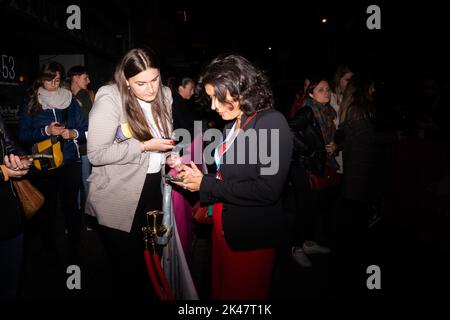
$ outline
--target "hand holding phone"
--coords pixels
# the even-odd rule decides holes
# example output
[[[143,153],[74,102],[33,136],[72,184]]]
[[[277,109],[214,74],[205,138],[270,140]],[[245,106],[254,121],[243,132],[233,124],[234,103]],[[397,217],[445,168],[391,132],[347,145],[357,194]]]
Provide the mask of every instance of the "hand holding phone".
[[[175,176],[171,175],[163,174],[163,178],[166,179],[167,182],[181,182],[184,180],[181,178],[179,178]]]
[[[141,141],[142,147],[142,151],[165,152],[169,151],[174,148],[175,142],[172,140],[168,139],[156,138],[152,138],[152,139],[142,142]]]
[[[47,128],[47,133],[53,136],[56,136],[61,134],[63,129],[65,128],[64,124],[57,122],[52,122]]]

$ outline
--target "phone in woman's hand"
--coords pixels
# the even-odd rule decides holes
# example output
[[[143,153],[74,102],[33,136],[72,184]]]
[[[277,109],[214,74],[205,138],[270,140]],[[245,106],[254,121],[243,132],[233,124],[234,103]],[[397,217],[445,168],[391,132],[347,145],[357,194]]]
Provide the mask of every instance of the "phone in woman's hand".
[[[163,178],[166,179],[166,182],[182,182],[183,180],[184,179],[171,175],[163,174]]]
[[[19,159],[34,159],[43,158],[52,159],[53,157],[53,155],[41,154],[32,154],[28,155],[23,155],[19,156]]]

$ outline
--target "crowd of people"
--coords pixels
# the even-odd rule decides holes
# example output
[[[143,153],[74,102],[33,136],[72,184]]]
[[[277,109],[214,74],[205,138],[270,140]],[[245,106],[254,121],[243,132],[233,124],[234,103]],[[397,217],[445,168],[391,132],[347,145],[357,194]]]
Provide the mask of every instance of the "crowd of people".
[[[149,48],[135,48],[126,52],[116,67],[113,80],[95,93],[89,89],[89,72],[85,66],[73,66],[65,79],[62,65],[53,61],[44,64],[33,86],[33,90],[20,107],[18,143],[11,140],[0,117],[1,192],[0,253],[1,299],[14,299],[17,295],[23,252],[37,240],[63,264],[77,264],[80,257],[80,237],[84,214],[94,217],[98,221],[97,232],[104,246],[117,281],[114,296],[123,298],[156,299],[142,255],[144,248],[141,229],[146,223],[146,212],[162,209],[164,176],[172,168],[177,179],[169,183],[189,200],[192,192],[203,207],[211,207],[212,218],[211,299],[269,299],[272,272],[277,248],[288,246],[293,260],[304,268],[314,267],[310,255],[336,253],[349,267],[349,278],[362,262],[349,251],[350,243],[363,247],[368,223],[378,211],[382,198],[380,148],[399,141],[401,134],[379,131],[375,124],[377,113],[375,95],[377,88],[375,80],[344,65],[338,67],[331,83],[328,75],[308,74],[286,116],[277,110],[268,76],[252,62],[237,54],[220,55],[206,65],[196,79],[192,77],[173,78],[164,86],[158,56]],[[198,163],[178,163],[172,151],[176,146],[175,129],[186,129],[194,140],[194,121],[202,122],[202,132],[215,125],[224,131],[209,156],[213,161],[207,173]],[[32,219],[24,224],[19,203],[11,181],[25,177],[46,196],[44,205]],[[49,138],[60,140],[64,161],[61,166],[45,170],[32,166],[33,159],[20,159],[33,145]],[[294,227],[289,226],[290,218],[283,206],[283,192],[290,183],[293,187],[296,203]],[[420,123],[423,130],[437,130],[441,123],[432,114]],[[194,106],[193,95],[216,113],[216,118],[205,116]],[[276,155],[276,171],[268,173],[265,155]],[[118,130],[126,126],[129,136],[118,140]]]

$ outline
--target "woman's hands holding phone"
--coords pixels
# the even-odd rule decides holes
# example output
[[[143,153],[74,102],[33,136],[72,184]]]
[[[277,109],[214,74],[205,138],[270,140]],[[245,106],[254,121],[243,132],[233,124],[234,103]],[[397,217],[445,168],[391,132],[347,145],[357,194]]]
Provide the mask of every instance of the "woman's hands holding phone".
[[[183,164],[179,173],[176,177],[183,179],[183,181],[181,182],[173,182],[173,183],[186,189],[192,192],[199,191],[201,183],[203,178],[203,174],[198,168],[195,163],[191,161],[190,166],[184,165]]]
[[[65,126],[61,124],[58,122],[52,122],[47,128],[47,133],[53,136],[56,136],[61,135],[64,130],[65,130]]]
[[[8,155],[10,156],[5,156],[4,159],[4,164],[8,170],[8,175],[13,178],[19,178],[28,173],[28,170],[33,160],[31,159],[20,159],[19,156],[12,154]]]
[[[160,152],[165,152],[171,150],[175,147],[175,143],[173,140],[169,139],[156,138],[152,138],[152,139],[142,142],[141,143],[141,151],[143,152],[147,151]]]

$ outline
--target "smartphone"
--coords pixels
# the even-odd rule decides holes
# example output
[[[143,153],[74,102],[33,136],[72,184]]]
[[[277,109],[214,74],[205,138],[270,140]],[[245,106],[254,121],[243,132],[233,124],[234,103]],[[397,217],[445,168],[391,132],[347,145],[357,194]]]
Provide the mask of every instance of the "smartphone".
[[[172,175],[163,174],[163,178],[167,179],[165,180],[170,182],[174,181],[177,182],[181,182],[184,180],[182,179]]]
[[[53,155],[41,154],[32,154],[28,155],[25,155],[19,156],[19,159],[32,159],[30,158],[36,159],[41,158],[52,159],[53,157]]]

